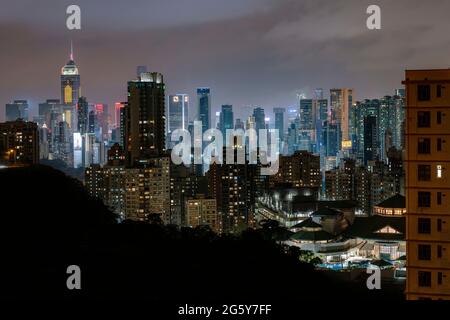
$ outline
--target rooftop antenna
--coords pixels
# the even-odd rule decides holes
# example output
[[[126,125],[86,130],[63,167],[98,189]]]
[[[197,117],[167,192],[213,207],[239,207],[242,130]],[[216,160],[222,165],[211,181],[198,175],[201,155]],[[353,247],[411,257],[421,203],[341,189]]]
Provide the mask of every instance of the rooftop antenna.
[[[73,43],[71,39],[71,43],[70,56],[70,60],[73,61],[74,60],[73,57]]]

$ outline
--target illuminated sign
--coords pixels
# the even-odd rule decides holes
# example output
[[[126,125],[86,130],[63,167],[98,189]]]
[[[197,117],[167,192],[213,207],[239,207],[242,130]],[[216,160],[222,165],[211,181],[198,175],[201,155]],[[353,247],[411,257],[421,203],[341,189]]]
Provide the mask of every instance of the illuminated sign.
[[[103,113],[104,109],[104,105],[102,104],[96,104],[95,106],[97,114],[98,113]]]
[[[72,88],[69,84],[64,87],[64,103],[67,104],[71,104],[73,102],[72,99]]]
[[[352,141],[350,140],[343,140],[342,143],[342,149],[351,149],[352,147]]]
[[[73,145],[74,150],[82,149],[82,138],[80,133],[76,132],[73,135]]]

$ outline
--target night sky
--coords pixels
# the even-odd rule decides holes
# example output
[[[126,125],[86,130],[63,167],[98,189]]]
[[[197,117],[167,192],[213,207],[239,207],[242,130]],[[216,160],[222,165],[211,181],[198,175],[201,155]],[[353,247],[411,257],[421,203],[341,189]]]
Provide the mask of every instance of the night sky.
[[[295,105],[297,92],[311,96],[311,89],[322,87],[327,91],[332,87],[353,87],[358,99],[379,97],[393,92],[395,88],[401,87],[404,68],[445,68],[450,66],[450,0],[392,0],[388,1],[342,0],[101,0],[20,0],[10,1],[2,0],[0,7],[0,121],[4,121],[4,104],[14,99],[29,99],[33,107],[32,114],[36,113],[38,103],[50,98],[60,98],[59,69],[68,61],[71,38],[75,48],[75,60],[80,70],[83,95],[87,96],[89,102],[112,103],[126,99],[126,81],[134,78],[136,65],[148,65],[150,70],[164,73],[168,93],[189,93],[193,97],[196,86],[211,86],[214,110],[223,104],[233,104],[237,115],[241,116],[256,105],[270,110],[274,107]],[[66,6],[77,3],[82,9],[82,31],[69,31],[66,27]],[[366,28],[366,9],[369,4],[379,4],[382,10],[382,30],[372,32]]]

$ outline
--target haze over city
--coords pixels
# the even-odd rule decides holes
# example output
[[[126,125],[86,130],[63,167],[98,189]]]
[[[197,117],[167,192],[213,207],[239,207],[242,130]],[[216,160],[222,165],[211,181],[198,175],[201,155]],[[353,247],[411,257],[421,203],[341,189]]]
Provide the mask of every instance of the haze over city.
[[[65,9],[73,1],[36,1],[4,2],[0,14],[0,38],[3,44],[0,54],[0,121],[4,121],[4,105],[15,99],[29,99],[31,106],[31,115],[37,114],[37,105],[46,99],[59,97],[59,70],[68,60],[71,39],[74,44],[75,60],[80,70],[82,93],[92,102],[112,104],[126,99],[126,82],[135,78],[136,65],[148,65],[149,70],[164,73],[168,94],[187,93],[194,97],[195,87],[211,86],[213,111],[217,111],[222,104],[233,104],[237,118],[250,113],[254,106],[270,109],[298,104],[297,94],[311,95],[314,88],[354,87],[356,100],[393,94],[392,89],[400,87],[404,70],[411,68],[430,68],[448,66],[449,42],[442,38],[450,23],[448,19],[450,3],[444,0],[428,2],[416,0],[376,1],[382,10],[382,29],[374,32],[364,27],[367,18],[366,9],[372,1],[342,0],[333,1],[253,0],[212,1],[208,0],[170,1],[76,1],[82,11],[82,29],[78,31],[67,31]]]

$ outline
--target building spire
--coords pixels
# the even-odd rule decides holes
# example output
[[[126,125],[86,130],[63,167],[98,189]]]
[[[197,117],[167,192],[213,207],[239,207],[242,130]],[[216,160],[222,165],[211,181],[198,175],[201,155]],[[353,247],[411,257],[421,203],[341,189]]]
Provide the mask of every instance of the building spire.
[[[71,43],[70,56],[70,60],[73,61],[74,60],[73,55],[73,43],[71,39]]]

